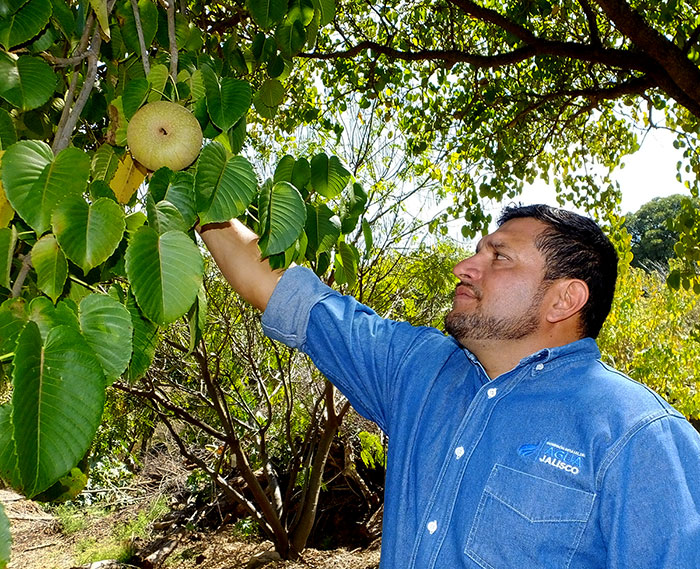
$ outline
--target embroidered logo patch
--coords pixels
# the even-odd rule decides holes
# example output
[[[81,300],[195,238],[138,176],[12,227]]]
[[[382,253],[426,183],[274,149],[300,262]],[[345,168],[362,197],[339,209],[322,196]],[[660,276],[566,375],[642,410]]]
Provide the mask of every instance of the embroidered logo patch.
[[[518,449],[518,454],[525,458],[535,460],[539,462],[575,475],[579,474],[582,467],[583,459],[586,455],[583,453],[548,441],[543,443],[533,444],[523,444]]]

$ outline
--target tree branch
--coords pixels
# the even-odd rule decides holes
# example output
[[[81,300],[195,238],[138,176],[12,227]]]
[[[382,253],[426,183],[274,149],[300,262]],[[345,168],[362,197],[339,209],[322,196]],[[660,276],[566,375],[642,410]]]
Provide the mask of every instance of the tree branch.
[[[131,0],[131,5],[134,17],[135,24],[137,32],[138,40],[141,53],[142,61],[144,72],[147,78],[150,71],[150,67],[149,58],[145,42],[138,4],[138,0]]]
[[[592,9],[588,0],[578,0],[581,6],[588,22],[591,38],[591,44],[595,46],[602,46],[601,42],[595,14]]]
[[[21,256],[22,264],[16,279],[11,290],[11,297],[16,298],[20,295],[21,291],[27,276],[32,266],[31,257],[30,253],[25,255]]]

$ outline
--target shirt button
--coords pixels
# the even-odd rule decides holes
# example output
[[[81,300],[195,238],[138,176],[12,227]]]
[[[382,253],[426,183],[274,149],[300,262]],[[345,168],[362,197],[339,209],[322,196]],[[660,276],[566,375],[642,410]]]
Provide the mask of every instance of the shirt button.
[[[535,366],[535,370],[540,371],[541,371],[544,369],[544,365],[545,364],[539,363]]]
[[[430,521],[427,525],[427,528],[429,533],[432,534],[436,531],[438,526],[436,520],[432,520],[434,521]]]
[[[487,391],[487,395],[489,399],[494,397],[497,393],[497,388],[489,388]]]
[[[464,447],[460,446],[455,449],[455,455],[457,460],[458,460],[463,456],[465,452]]]

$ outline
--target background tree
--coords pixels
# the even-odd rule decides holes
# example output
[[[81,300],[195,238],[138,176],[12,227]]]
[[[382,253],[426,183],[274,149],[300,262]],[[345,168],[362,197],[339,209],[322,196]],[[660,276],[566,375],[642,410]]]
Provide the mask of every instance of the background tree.
[[[668,273],[668,261],[675,256],[674,247],[679,238],[678,232],[673,229],[670,222],[677,218],[682,210],[682,203],[687,197],[680,194],[676,194],[666,197],[656,198],[642,205],[636,212],[627,214],[625,220],[625,226],[631,237],[631,249],[634,256],[632,266],[649,270],[659,269]],[[696,200],[695,208],[698,204]]]

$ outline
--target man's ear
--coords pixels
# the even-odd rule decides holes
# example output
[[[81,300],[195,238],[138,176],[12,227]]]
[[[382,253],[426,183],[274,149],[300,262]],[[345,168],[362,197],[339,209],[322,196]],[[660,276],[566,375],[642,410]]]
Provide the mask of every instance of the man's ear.
[[[547,314],[547,321],[553,323],[559,322],[567,319],[577,314],[587,302],[589,297],[589,290],[587,285],[583,280],[577,279],[561,279],[552,285],[552,292],[551,300]]]

